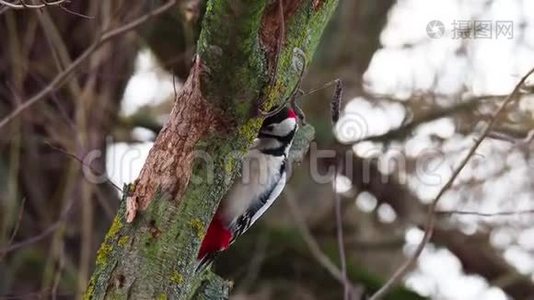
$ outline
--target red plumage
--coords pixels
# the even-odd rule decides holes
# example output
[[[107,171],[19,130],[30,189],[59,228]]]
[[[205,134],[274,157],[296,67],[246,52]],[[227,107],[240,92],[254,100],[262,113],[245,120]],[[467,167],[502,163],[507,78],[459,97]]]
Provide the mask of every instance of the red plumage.
[[[287,117],[289,118],[298,119],[298,117],[296,113],[291,109],[288,109],[288,113]]]
[[[216,214],[209,226],[206,234],[202,242],[198,255],[199,260],[203,259],[207,254],[221,251],[226,250],[229,246],[232,238],[232,234],[230,230],[226,228],[221,218]]]

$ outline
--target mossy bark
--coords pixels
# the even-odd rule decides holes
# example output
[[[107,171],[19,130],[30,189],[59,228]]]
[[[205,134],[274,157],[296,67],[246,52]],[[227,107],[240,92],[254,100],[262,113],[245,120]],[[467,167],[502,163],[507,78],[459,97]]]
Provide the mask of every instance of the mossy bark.
[[[337,0],[298,0],[284,1],[284,18],[279,17],[276,1],[213,0],[208,3],[198,44],[196,63],[183,89],[177,97],[169,120],[158,136],[138,179],[125,199],[98,253],[95,271],[85,295],[85,299],[218,299],[227,297],[230,285],[211,273],[194,274],[198,248],[216,207],[238,170],[239,161],[256,135],[262,120],[257,113],[259,107],[265,110],[283,102],[299,78],[292,65],[293,49],[300,48],[310,61],[325,26],[337,4]],[[297,159],[313,135],[313,128],[306,127],[298,131],[299,138],[292,156]],[[279,28],[285,28],[284,38],[278,61],[275,57]]]

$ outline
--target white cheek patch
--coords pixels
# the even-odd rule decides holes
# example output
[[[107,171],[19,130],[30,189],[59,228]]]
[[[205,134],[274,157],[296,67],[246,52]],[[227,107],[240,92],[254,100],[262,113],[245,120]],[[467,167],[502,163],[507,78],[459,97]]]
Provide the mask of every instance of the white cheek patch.
[[[295,127],[297,121],[293,118],[289,118],[287,119],[286,119],[282,122],[278,124],[274,125],[274,127],[272,131],[274,135],[281,136],[285,136],[289,134]]]

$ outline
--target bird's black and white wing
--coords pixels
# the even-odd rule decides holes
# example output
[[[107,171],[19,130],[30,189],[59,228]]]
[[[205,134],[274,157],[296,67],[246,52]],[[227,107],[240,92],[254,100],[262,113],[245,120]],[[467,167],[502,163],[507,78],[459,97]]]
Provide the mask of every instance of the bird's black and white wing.
[[[249,206],[243,215],[242,215],[233,223],[231,227],[234,234],[232,238],[232,243],[238,237],[245,232],[261,217],[280,195],[286,183],[286,174],[285,170],[287,162],[284,157],[284,160],[281,165],[279,174],[282,174],[278,178],[271,183],[269,188],[260,196],[259,201],[251,201]]]

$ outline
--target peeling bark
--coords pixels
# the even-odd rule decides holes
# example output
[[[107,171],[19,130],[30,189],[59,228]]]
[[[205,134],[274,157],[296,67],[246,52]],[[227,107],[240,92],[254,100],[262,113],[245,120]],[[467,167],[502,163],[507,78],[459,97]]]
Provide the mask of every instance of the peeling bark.
[[[271,65],[275,63],[275,59],[278,40],[281,34],[280,30],[288,25],[286,20],[291,20],[292,16],[296,13],[298,8],[302,1],[296,0],[288,0],[282,1],[283,21],[283,25],[279,9],[279,4],[277,1],[273,1],[266,9],[263,17],[260,35],[262,43],[267,53],[268,60]],[[287,32],[283,32],[283,37],[282,44],[286,40],[285,36]]]
[[[203,97],[200,88],[199,78],[202,66],[198,57],[189,77],[176,100],[168,121],[159,134],[140,173],[138,181],[136,181],[134,191],[127,199],[127,222],[131,224],[138,208],[144,211],[159,192],[162,200],[180,199],[189,181],[192,171],[192,165],[195,146],[200,139],[216,129],[217,124],[221,124],[220,119]]]

